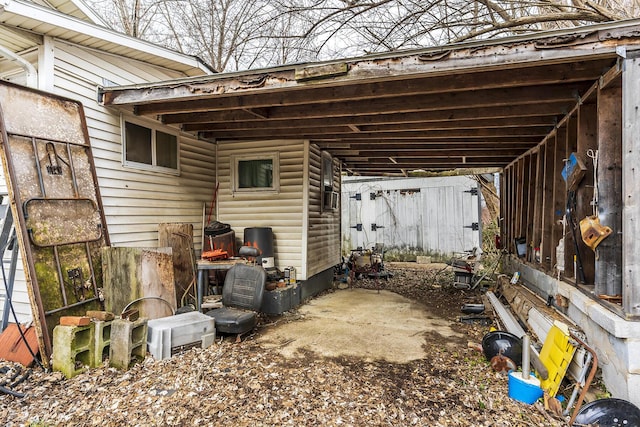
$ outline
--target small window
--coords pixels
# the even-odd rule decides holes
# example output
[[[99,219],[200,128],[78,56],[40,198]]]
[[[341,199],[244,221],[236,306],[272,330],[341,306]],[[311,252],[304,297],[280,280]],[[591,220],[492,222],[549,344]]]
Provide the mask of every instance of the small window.
[[[334,169],[332,156],[328,152],[323,152],[322,154],[321,175],[321,183],[322,181],[321,189],[323,205],[322,208],[323,211],[333,211],[338,209],[338,198],[339,194],[335,191],[334,184]]]
[[[179,169],[178,151],[179,153],[178,135],[160,130],[142,123],[128,120],[123,120],[123,139],[124,165],[144,169],[155,170],[173,173],[177,173]]]
[[[267,191],[278,191],[279,187],[278,176],[278,171],[279,159],[277,153],[273,154],[269,154],[252,156],[232,156],[232,170],[234,186],[234,192]]]

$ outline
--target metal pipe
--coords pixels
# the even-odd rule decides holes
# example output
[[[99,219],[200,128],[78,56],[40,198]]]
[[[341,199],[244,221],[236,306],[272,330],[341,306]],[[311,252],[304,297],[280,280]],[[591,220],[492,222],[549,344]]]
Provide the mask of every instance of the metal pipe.
[[[530,353],[529,349],[530,345],[530,338],[528,334],[524,334],[522,338],[522,377],[524,380],[528,380],[530,376]]]
[[[569,423],[570,427],[572,425],[577,415],[586,393],[588,390],[592,381],[595,376],[598,366],[598,360],[597,355],[594,350],[572,332],[570,332],[570,336],[574,339],[586,349],[592,356],[592,366],[589,375],[586,380],[583,386],[579,396],[570,420]]]

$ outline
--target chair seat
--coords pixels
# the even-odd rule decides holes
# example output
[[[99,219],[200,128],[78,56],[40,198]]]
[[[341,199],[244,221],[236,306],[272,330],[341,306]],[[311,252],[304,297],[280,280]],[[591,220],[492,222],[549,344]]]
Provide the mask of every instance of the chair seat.
[[[257,313],[230,307],[221,307],[207,312],[206,315],[214,318],[216,330],[217,332],[233,334],[242,334],[254,328],[257,323]]]

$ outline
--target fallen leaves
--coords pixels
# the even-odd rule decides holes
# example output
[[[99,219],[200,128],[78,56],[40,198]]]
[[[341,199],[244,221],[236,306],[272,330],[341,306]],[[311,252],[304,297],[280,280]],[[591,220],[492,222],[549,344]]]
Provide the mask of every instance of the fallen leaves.
[[[443,338],[434,333],[428,341],[426,358],[406,364],[397,364],[381,361],[367,362],[353,358],[324,358],[309,352],[294,360],[285,359],[274,349],[262,348],[251,335],[238,345],[232,337],[215,343],[207,349],[191,349],[170,359],[156,361],[149,357],[128,371],[120,371],[104,366],[67,380],[58,373],[49,373],[34,369],[29,379],[15,389],[27,395],[22,399],[0,394],[0,423],[10,427],[40,423],[53,426],[188,426],[193,425],[274,426],[328,425],[343,426],[379,425],[480,426],[554,426],[550,418],[531,407],[508,398],[506,376],[494,373],[482,354],[462,343],[458,349],[443,345]],[[404,269],[387,281],[358,280],[353,285],[391,290],[430,306],[431,311],[453,322],[459,315],[462,304],[476,300],[478,293],[450,288],[450,278],[427,271],[412,271]],[[486,326],[458,323],[459,331],[468,335],[464,341],[478,342],[486,330]],[[294,322],[300,317],[290,313],[277,319],[264,318],[263,323]]]

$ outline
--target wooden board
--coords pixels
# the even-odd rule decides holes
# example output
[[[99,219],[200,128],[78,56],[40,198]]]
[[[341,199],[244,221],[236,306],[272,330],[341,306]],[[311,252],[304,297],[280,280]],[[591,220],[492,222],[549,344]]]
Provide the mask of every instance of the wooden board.
[[[176,302],[171,248],[144,248],[108,247],[102,249],[102,256],[105,302],[105,309],[119,315],[127,305],[140,298],[145,299],[130,306],[140,310],[140,316],[150,319],[165,317],[172,314],[172,310],[176,309]],[[156,298],[161,298],[164,302]]]
[[[193,251],[193,225],[189,223],[159,223],[158,236],[159,247],[172,247],[173,268],[175,283],[176,301],[180,307],[185,303],[194,302],[196,300],[185,297],[183,302],[183,296],[191,289],[190,295],[195,296],[193,283],[195,285],[195,261]]]

